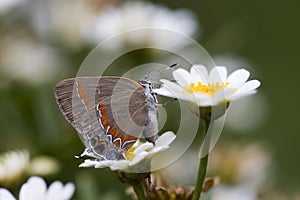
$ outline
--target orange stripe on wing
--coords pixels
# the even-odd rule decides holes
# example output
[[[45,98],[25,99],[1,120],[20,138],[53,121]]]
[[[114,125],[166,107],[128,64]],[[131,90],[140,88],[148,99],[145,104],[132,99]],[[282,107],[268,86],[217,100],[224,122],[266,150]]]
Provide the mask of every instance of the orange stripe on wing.
[[[88,98],[87,98],[85,93],[84,90],[83,86],[83,82],[78,81],[77,84],[77,90],[80,97],[83,101],[87,109],[90,110],[92,106],[89,104]]]
[[[101,122],[103,126],[105,129],[109,126],[111,127],[108,129],[107,136],[111,136],[111,142],[115,144],[118,148],[122,148],[122,145],[127,142],[130,141],[135,141],[139,138],[132,136],[125,137],[123,133],[122,132],[118,132],[117,134],[117,130],[114,124],[110,124],[110,123],[107,118],[106,113],[105,105],[101,103],[98,106],[98,110],[100,110],[101,114]]]
[[[109,126],[109,121],[107,120],[106,111],[104,107],[104,104],[99,104],[98,110],[99,109],[101,112],[102,117],[101,115],[101,121],[105,129],[106,128]]]

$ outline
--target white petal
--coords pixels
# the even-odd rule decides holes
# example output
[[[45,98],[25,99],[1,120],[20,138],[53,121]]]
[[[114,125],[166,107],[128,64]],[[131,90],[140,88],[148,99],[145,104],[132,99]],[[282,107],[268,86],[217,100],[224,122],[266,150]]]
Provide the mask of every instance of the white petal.
[[[250,81],[249,81],[242,85],[240,88],[236,90],[236,94],[241,93],[246,93],[251,91],[254,90],[259,87],[261,83],[259,82],[261,81],[256,80],[252,80]]]
[[[174,94],[176,93],[169,91],[171,90],[165,87],[161,87],[163,88],[155,89],[154,88],[153,92],[161,96],[164,96],[173,98],[177,98],[177,94]]]
[[[256,87],[257,89],[260,85],[261,84],[260,81],[256,80],[252,80],[247,82],[242,86],[232,95],[231,99],[234,100],[239,99],[239,98],[253,94],[257,93],[256,92]]]
[[[209,83],[222,82],[226,80],[227,76],[227,71],[226,67],[215,67],[211,69],[209,73],[209,78],[208,78]]]
[[[196,93],[195,95],[196,99],[197,100],[192,102],[195,102],[198,106],[205,107],[203,106],[208,106],[212,104],[213,98],[210,96],[206,94],[200,93]]]
[[[208,79],[208,72],[206,68],[204,67],[206,66],[200,65],[193,65],[191,69],[191,73],[194,74],[192,73],[198,74],[196,75],[200,77],[204,80],[201,80],[205,83],[207,83]]]
[[[184,94],[182,87],[180,91],[179,91],[172,86],[165,85],[161,88],[153,91],[159,95],[173,98],[180,98],[181,95]]]
[[[230,83],[229,86],[230,87],[237,89],[238,88],[244,84],[246,82],[250,75],[250,72],[244,69],[240,69],[235,71],[231,74],[230,74],[226,81]]]
[[[111,170],[120,170],[125,168],[128,167],[129,163],[129,161],[127,160],[121,160],[115,163],[111,166],[110,167]]]
[[[250,90],[252,91],[241,93],[235,93],[231,98],[232,102],[234,100],[240,99],[240,98],[254,94],[258,91],[256,90]]]
[[[197,96],[194,94],[182,94],[177,98],[179,99],[188,101],[195,102],[197,101]]]
[[[6,189],[2,188],[0,188],[0,200],[16,200],[14,196]]]
[[[181,92],[182,94],[183,88],[181,87],[176,83],[170,81],[168,80],[162,79],[160,80],[163,84],[162,88],[156,89],[153,91],[156,92],[158,94],[165,96],[174,97],[172,98],[177,98],[177,97]]]
[[[172,88],[177,91],[182,91],[182,87],[180,86],[176,83],[165,79],[163,79],[159,80],[163,83],[163,86]]]
[[[129,164],[129,166],[131,166],[135,165],[145,158],[148,154],[149,156],[149,153],[143,152],[144,153],[137,154],[134,158]]]
[[[212,99],[207,99],[204,101],[200,101],[196,104],[200,107],[204,107],[216,105],[214,104],[213,103]]]
[[[56,199],[57,200],[61,200],[61,197],[60,199],[62,192],[63,185],[60,181],[56,181],[52,183],[49,187],[47,193],[46,191],[46,196],[42,199],[47,200],[52,200]]]
[[[192,94],[186,94],[182,97],[181,97],[177,99],[181,99],[192,102],[200,106],[211,105],[212,99],[211,97],[205,94],[201,93],[194,93]]]
[[[72,183],[67,183],[64,188],[63,194],[62,196],[64,200],[71,199],[71,198],[73,195],[75,191],[75,185]]]
[[[73,183],[68,183],[64,186],[63,190],[62,199],[65,200],[71,199],[71,198],[73,195],[75,191],[75,187]]]
[[[136,141],[133,145],[132,147],[136,147],[140,145],[140,141],[138,140],[136,140]]]
[[[59,200],[66,200],[70,199],[73,195],[75,188],[73,183],[69,183],[64,186],[60,181],[55,181],[50,185],[46,195],[47,196],[43,198],[46,200],[54,200],[52,199]]]
[[[176,136],[173,132],[169,131],[167,132],[166,132],[157,139],[155,143],[155,148],[161,146],[167,146],[175,140]]]
[[[113,165],[117,162],[119,161],[115,160],[104,160],[102,161],[98,161],[96,165],[95,164],[95,168],[102,168],[109,167]]]
[[[93,165],[88,163],[83,162],[85,163],[82,163],[78,166],[81,168],[87,167],[91,167],[95,165]]]
[[[219,66],[215,66],[217,67],[212,68],[209,74],[209,83],[221,82],[225,82],[227,77],[227,69],[225,67]]]
[[[192,77],[189,72],[184,69],[180,68],[178,69],[173,72],[173,76],[177,83],[181,86],[188,86],[191,81],[192,83]]]
[[[215,105],[212,100],[211,98],[211,100],[203,101],[204,102],[199,102],[198,105],[199,107],[203,107],[214,106]]]
[[[94,165],[95,168],[105,168],[111,166],[104,163],[100,162]]]
[[[197,96],[193,94],[186,94],[182,93],[180,95],[179,93],[176,97],[177,99],[193,102],[197,102]]]
[[[47,186],[46,185],[45,181],[42,178],[33,176],[22,186],[20,191],[19,198],[21,200],[38,200],[43,199],[44,195],[45,195]]]
[[[225,88],[225,89],[218,91],[214,96],[213,101],[214,99],[214,104],[216,105],[225,100],[230,99],[231,99],[232,94],[234,90],[234,88]]]
[[[136,154],[138,154],[145,151],[147,149],[152,149],[153,148],[153,144],[149,142],[145,142],[147,143],[144,143],[135,149],[133,153]]]
[[[96,165],[99,161],[92,160],[90,159],[85,159],[87,160],[83,160],[85,161],[78,166],[80,167],[91,167]]]
[[[149,153],[149,155],[151,155],[165,150],[169,148],[169,146],[160,146],[153,148]]]

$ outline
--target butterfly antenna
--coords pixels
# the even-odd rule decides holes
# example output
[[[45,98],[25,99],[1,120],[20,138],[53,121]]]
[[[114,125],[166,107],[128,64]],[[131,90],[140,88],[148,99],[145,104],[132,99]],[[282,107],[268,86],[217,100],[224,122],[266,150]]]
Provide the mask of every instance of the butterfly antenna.
[[[180,65],[177,63],[175,63],[171,65],[166,69],[170,68],[174,68]]]

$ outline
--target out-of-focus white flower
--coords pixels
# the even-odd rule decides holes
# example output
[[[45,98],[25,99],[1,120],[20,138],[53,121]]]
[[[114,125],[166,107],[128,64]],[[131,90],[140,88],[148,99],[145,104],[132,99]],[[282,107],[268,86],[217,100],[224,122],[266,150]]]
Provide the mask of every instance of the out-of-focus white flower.
[[[1,0],[0,3],[0,15],[7,12],[12,9],[18,6],[20,6],[24,4],[24,2],[25,4],[27,0]]]
[[[79,48],[83,46],[86,42],[86,38],[82,36],[86,28],[94,28],[87,26],[94,18],[96,12],[100,11],[110,4],[114,4],[116,1],[100,1],[88,0],[84,1],[78,0],[61,0],[59,1],[45,0],[43,1],[34,1],[28,9],[31,12],[27,14],[30,18],[29,20],[37,34],[41,38],[48,40],[50,39],[72,48]]]
[[[1,47],[0,54],[0,75],[4,80],[6,79],[10,80],[10,79],[28,82],[33,83],[43,83],[48,81],[55,77],[57,74],[62,61],[61,59],[53,49],[47,46],[38,43],[29,38],[23,37],[8,37],[3,42]]]
[[[75,190],[75,187],[73,183],[68,183],[64,186],[60,181],[56,181],[51,184],[47,190],[47,187],[45,181],[40,177],[33,176],[24,184],[22,186],[19,195],[19,200],[68,200],[72,197]],[[15,199],[11,193],[7,190],[3,188],[0,188],[0,200],[15,200]]]
[[[74,48],[80,47],[87,42],[97,44],[112,36],[128,30],[139,28],[152,27],[171,30],[181,33],[187,36],[192,36],[196,33],[198,24],[195,18],[191,12],[183,9],[175,10],[153,4],[149,2],[139,1],[125,1],[115,5],[115,1],[103,1],[100,3],[96,1],[63,0],[61,1],[37,1],[31,6],[34,12],[29,13],[30,21],[36,32],[42,38],[48,39],[50,38]],[[170,32],[156,32],[145,30],[143,31],[137,31],[130,34],[122,34],[110,41],[106,48],[119,48],[127,45],[144,44],[159,44],[162,46],[169,46],[172,48],[182,47],[188,44],[186,39],[170,35]]]
[[[25,150],[22,150],[18,151],[10,151],[0,155],[0,184],[3,185],[9,185],[16,181],[18,181],[26,171],[29,163],[29,152]]]
[[[120,34],[120,35],[112,40],[107,47],[114,48],[118,48],[127,44],[135,45],[136,44],[142,44],[147,45],[156,44],[164,46],[167,45],[172,48],[187,46],[187,41],[183,39],[175,39],[170,32],[155,32],[151,30],[143,29],[143,31],[134,31],[123,35],[121,32],[139,28],[146,28],[148,27],[172,30],[189,36],[193,36],[197,29],[197,23],[192,13],[182,9],[174,11],[164,7],[141,1],[126,1],[119,7],[111,7],[103,11],[94,17],[94,18],[86,27],[83,31],[87,39],[97,44],[102,41],[113,35]]]
[[[63,0],[61,1],[38,1],[32,6],[33,12],[29,14],[31,18],[31,22],[38,35],[43,38],[52,38],[58,41],[71,46],[76,47],[82,44],[84,38],[82,37],[81,32],[82,26],[90,20],[91,10],[87,6],[86,1],[70,0]]]
[[[215,188],[212,191],[212,195],[210,199],[213,200],[229,200],[227,199],[234,200],[257,200],[258,198],[257,190],[253,190],[253,188],[249,188],[247,185],[243,186],[244,185],[239,185],[237,186],[219,186]]]
[[[235,145],[230,145],[226,144],[220,148],[215,149],[211,156],[209,167],[210,173],[214,174],[218,174],[222,179],[221,185],[212,191],[212,200],[235,199],[253,200],[257,199],[258,193],[262,191],[267,175],[270,164],[270,156],[262,146],[257,144],[251,144],[243,147]]]
[[[30,163],[29,167],[28,168],[28,173],[34,175],[38,175],[42,176],[54,174],[59,170],[59,164],[57,160],[51,157],[47,156],[40,156],[33,158],[33,159]]]
[[[207,70],[203,65],[194,65],[189,72],[182,68],[177,69],[173,72],[173,76],[177,83],[168,80],[162,79],[161,81],[163,84],[161,88],[155,90],[156,93],[161,95],[180,99],[189,101],[195,103],[201,107],[215,106],[221,103],[228,102],[256,93],[256,88],[260,87],[260,82],[256,80],[247,81],[250,75],[250,72],[244,69],[237,70],[232,73],[227,77],[227,71],[226,67],[219,66],[212,68],[209,74]]]
[[[156,140],[155,145],[149,142],[142,143],[142,142],[138,140],[124,155],[125,159],[117,160],[95,160],[87,159],[79,166],[82,167],[88,167],[103,168],[108,167],[113,171],[117,170],[124,171],[128,170],[132,167],[135,166],[145,159],[149,159],[150,158],[155,154],[160,152],[166,150],[176,137],[174,133],[169,131],[170,132],[167,132],[162,135]]]
[[[59,169],[59,165],[58,161],[53,158],[46,156],[40,156],[36,157],[30,162],[30,156],[28,150],[16,150],[14,151],[10,151],[3,153],[0,157],[0,185],[5,186],[9,186],[12,184],[17,183],[22,180],[23,177],[27,175],[41,175],[45,176],[50,175],[56,173]]]

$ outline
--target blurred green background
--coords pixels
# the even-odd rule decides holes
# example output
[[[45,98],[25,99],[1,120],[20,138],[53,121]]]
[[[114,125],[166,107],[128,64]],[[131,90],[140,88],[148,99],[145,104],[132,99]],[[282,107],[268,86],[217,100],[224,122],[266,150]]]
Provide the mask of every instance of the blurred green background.
[[[74,77],[84,59],[97,44],[116,30],[120,31],[137,26],[151,26],[160,21],[163,28],[165,22],[167,27],[182,32],[198,41],[215,60],[216,64],[236,68],[248,68],[251,72],[251,78],[259,79],[262,83],[257,95],[243,102],[247,108],[236,118],[233,111],[216,147],[237,144],[241,150],[248,144],[257,143],[264,147],[270,160],[269,167],[262,172],[266,177],[261,187],[257,198],[274,199],[295,198],[300,188],[300,159],[299,153],[300,130],[298,113],[300,100],[298,87],[300,32],[300,2],[295,0],[279,1],[240,1],[236,0],[220,1],[215,0],[207,1],[140,1],[138,6],[132,1],[107,0],[103,1],[90,0],[84,1],[74,0],[50,1],[40,0],[1,0],[0,7],[0,152],[19,149],[28,149],[31,159],[41,155],[46,155],[56,159],[60,167],[58,171],[44,177],[49,182],[57,179],[64,182],[73,181],[77,187],[74,199],[125,199],[124,190],[129,185],[120,183],[110,170],[78,169],[81,160],[73,158],[82,152],[83,146],[74,129],[69,125],[60,112],[54,98],[54,87],[57,82],[65,78]],[[148,61],[150,55],[145,51],[142,55],[134,53],[122,61],[126,67],[119,70],[123,73],[136,65]],[[7,186],[13,191],[19,191],[20,182]],[[271,197],[266,193],[274,193],[274,191],[279,194]],[[128,41],[118,45],[133,45]],[[173,14],[183,10],[185,15]],[[112,73],[121,73],[116,69],[112,69]],[[23,175],[21,179],[26,180],[28,175]],[[239,121],[241,115],[244,122]],[[237,127],[234,123],[243,125]],[[133,16],[127,14],[132,12]]]

